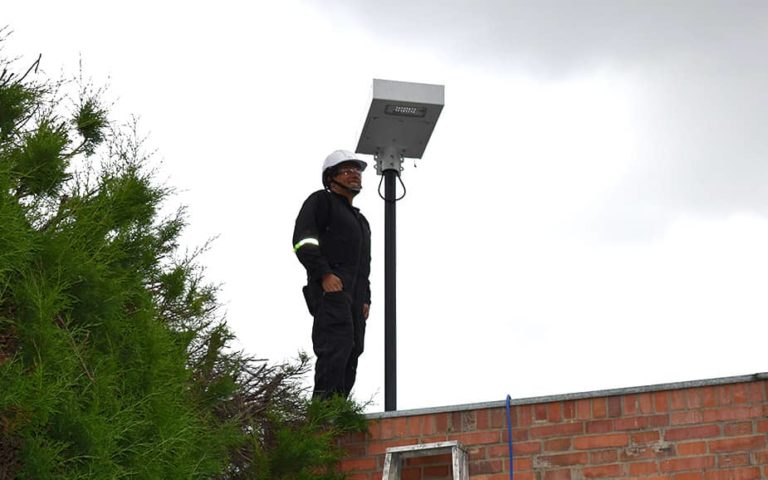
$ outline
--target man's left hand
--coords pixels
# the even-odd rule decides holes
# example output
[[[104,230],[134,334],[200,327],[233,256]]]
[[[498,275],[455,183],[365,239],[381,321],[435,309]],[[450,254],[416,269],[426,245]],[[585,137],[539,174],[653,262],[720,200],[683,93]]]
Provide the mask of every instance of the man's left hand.
[[[368,320],[367,319],[369,315],[369,309],[370,305],[368,304],[363,304],[362,312],[363,314],[364,319]]]

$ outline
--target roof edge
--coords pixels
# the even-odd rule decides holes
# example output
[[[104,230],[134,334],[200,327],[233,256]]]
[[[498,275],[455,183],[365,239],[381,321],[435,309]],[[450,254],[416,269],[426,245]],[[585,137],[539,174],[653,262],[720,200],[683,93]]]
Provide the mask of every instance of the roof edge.
[[[768,372],[762,372],[754,374],[707,379],[649,385],[592,391],[513,399],[509,403],[514,406],[555,402],[562,401],[615,396],[702,387],[751,382],[768,379]],[[405,410],[384,412],[365,413],[364,417],[370,420],[451,412],[456,412],[494,408],[502,408],[506,406],[506,400],[494,401]]]

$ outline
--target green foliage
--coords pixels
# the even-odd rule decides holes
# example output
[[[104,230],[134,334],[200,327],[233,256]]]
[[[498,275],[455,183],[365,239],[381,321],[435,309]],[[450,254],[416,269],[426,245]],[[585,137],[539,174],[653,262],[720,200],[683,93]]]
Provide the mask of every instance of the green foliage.
[[[307,371],[309,359],[303,355],[291,364],[271,365],[229,348],[234,336],[218,313],[217,287],[206,283],[197,259],[207,246],[184,256],[178,253],[178,239],[184,227],[184,209],[164,218],[159,215],[172,190],[155,182],[135,124],[120,127],[109,122],[107,109],[89,86],[80,85],[75,100],[59,93],[68,83],[32,83],[36,62],[21,75],[12,75],[13,63],[0,59],[0,292],[0,478],[39,479],[131,478],[146,479],[337,479],[334,467],[341,454],[334,441],[343,433],[365,430],[359,406],[342,399],[311,404],[300,381]],[[66,103],[77,105],[74,112],[64,113]]]
[[[105,140],[105,130],[108,125],[107,118],[107,111],[98,102],[95,98],[86,98],[82,102],[73,120],[73,122],[79,134],[83,140],[83,147],[86,154],[91,156],[94,152],[96,147]]]

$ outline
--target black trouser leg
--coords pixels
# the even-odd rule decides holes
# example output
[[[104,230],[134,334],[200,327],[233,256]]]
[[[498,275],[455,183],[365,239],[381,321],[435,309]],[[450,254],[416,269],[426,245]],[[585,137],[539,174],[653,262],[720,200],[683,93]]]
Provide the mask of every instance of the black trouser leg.
[[[356,375],[358,360],[364,349],[364,340],[366,324],[366,320],[362,316],[361,311],[358,314],[354,316],[354,345],[346,366],[345,373],[345,395],[349,396],[356,380]]]
[[[316,356],[314,398],[328,398],[335,394],[347,395],[346,380],[347,366],[355,346],[355,323],[353,319],[351,298],[345,292],[332,292],[323,295],[314,319],[312,335],[314,352]]]

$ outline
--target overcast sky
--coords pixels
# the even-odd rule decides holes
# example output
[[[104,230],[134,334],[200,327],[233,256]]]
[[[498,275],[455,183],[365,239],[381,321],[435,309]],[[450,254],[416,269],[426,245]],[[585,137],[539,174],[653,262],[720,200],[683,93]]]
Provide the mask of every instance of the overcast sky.
[[[445,84],[446,105],[422,161],[405,163],[406,198],[398,203],[398,408],[405,409],[514,398],[754,373],[768,370],[765,352],[768,312],[768,8],[765,1],[359,1],[345,0],[258,2],[126,2],[13,0],[4,2],[0,22],[15,30],[6,50],[32,60],[41,52],[46,73],[76,72],[79,57],[96,83],[108,83],[118,119],[138,114],[164,178],[181,190],[175,201],[188,205],[191,223],[184,242],[191,247],[219,235],[204,259],[210,281],[222,283],[228,319],[245,350],[275,361],[291,358],[300,348],[311,352],[311,321],[299,292],[306,275],[290,249],[293,222],[304,197],[320,187],[321,161],[335,148],[355,148],[367,107],[373,78]],[[377,178],[372,168],[365,172],[363,193],[355,201],[371,221],[373,232],[373,304],[355,397],[374,400],[371,411],[383,410],[383,203],[376,193]]]

